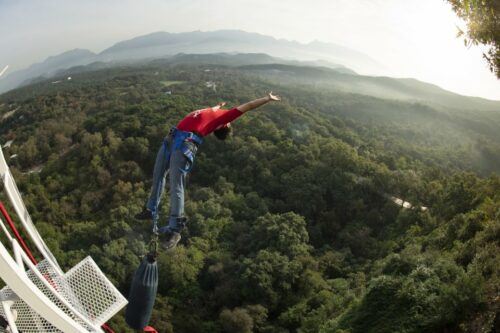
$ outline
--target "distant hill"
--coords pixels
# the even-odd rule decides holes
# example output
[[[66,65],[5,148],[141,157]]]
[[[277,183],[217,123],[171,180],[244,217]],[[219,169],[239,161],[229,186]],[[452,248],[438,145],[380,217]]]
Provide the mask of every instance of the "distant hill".
[[[331,43],[314,42],[305,44],[237,30],[222,30],[210,32],[200,32],[176,33],[158,32],[120,42],[98,54],[87,50],[77,49],[51,57],[24,70],[17,71],[0,78],[0,93],[24,85],[54,77],[60,78],[73,72],[88,71],[125,65],[150,63],[169,65],[194,64],[203,65],[242,66],[241,69],[284,83],[307,84],[338,91],[365,95],[388,99],[415,101],[446,108],[495,111],[500,111],[500,103],[480,98],[462,96],[445,90],[435,85],[412,79],[404,79],[359,75],[353,70],[365,66],[376,66],[376,63],[364,54]]]
[[[193,53],[202,54],[218,52],[235,53],[265,53],[275,57],[279,57],[287,59],[310,60],[322,59],[349,67],[359,71],[370,72],[379,71],[380,65],[368,56],[360,52],[331,43],[312,42],[307,44],[275,38],[269,36],[237,30],[218,30],[220,31],[204,32],[199,31],[182,33],[157,32],[118,43],[102,52],[100,56],[103,61],[134,59],[149,57],[154,58],[181,53]]]
[[[314,85],[321,88],[327,88],[337,91],[372,96],[380,98],[418,102],[450,109],[462,109],[492,111],[500,111],[500,102],[481,98],[464,96],[447,91],[435,85],[419,81],[415,79],[404,79],[385,77],[378,77],[359,75],[347,68],[326,62],[316,61],[305,62],[289,60],[272,57],[266,54],[236,54],[218,53],[216,54],[178,54],[171,57],[154,60],[147,63],[151,65],[218,65],[237,67],[245,71],[254,73],[283,84],[287,83],[305,85]],[[76,72],[89,71],[114,67],[115,63],[96,62],[87,66],[74,68],[58,73],[63,77]]]
[[[273,57],[282,57],[282,61],[272,61],[282,63],[285,58],[288,62],[294,59],[304,61],[312,65],[319,65],[315,62],[319,59],[323,66],[340,68],[345,66],[359,70],[367,69],[371,71],[380,67],[374,60],[359,52],[333,44],[328,44],[317,42],[306,44],[285,40],[279,40],[272,37],[238,30],[221,30],[210,32],[194,32],[178,33],[158,32],[120,42],[98,54],[92,52],[88,50],[77,49],[51,57],[40,63],[33,64],[26,69],[10,73],[0,80],[0,93],[4,92],[19,86],[38,76],[49,77],[59,70],[95,62],[122,62],[140,61],[171,57],[179,53],[194,54],[233,53],[268,54]],[[258,61],[245,63],[261,64]]]
[[[81,49],[75,49],[55,56],[51,56],[41,63],[36,63],[25,69],[13,72],[7,75],[0,80],[0,93],[12,89],[29,82],[32,79],[40,76],[48,78],[54,75],[58,70],[72,67],[80,65],[85,65],[95,61],[97,55],[89,50]]]
[[[207,64],[213,65],[236,66],[267,65],[272,65],[281,64],[291,66],[295,66],[306,67],[311,69],[322,66],[338,73],[357,75],[354,71],[346,67],[325,61],[306,61],[288,60],[280,58],[272,57],[266,54],[260,53],[253,53],[231,54],[226,53],[204,54],[185,54],[181,53],[171,57],[160,59],[154,62],[165,63],[173,65],[184,64],[196,64],[200,65]]]
[[[413,79],[405,78],[401,79],[397,78],[353,75],[324,67],[315,67],[293,66],[285,64],[260,64],[256,65],[241,66],[242,69],[257,73],[271,79],[275,78],[281,83],[286,82],[317,85],[339,91],[367,95],[387,99],[410,100],[447,108],[496,111],[500,111],[500,102],[476,97],[469,97],[453,93],[434,85]]]

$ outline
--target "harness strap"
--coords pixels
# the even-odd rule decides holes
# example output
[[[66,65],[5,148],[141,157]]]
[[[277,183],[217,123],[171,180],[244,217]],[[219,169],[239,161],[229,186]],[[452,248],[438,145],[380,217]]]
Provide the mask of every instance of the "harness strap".
[[[184,141],[189,141],[193,142],[198,145],[201,145],[203,142],[203,138],[200,136],[192,132],[183,131],[173,127],[170,132],[170,134],[173,139],[173,147],[172,151],[178,150],[181,146]]]

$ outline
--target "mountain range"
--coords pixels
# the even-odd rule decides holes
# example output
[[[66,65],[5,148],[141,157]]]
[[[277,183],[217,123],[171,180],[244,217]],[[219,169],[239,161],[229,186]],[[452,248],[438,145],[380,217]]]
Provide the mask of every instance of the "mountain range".
[[[88,66],[87,70],[126,64],[135,64],[153,61],[164,61],[169,64],[195,63],[234,66],[249,66],[245,69],[270,77],[286,78],[301,84],[320,84],[331,89],[383,98],[416,101],[451,108],[491,110],[500,110],[500,102],[490,101],[486,99],[462,96],[445,90],[433,85],[413,79],[399,79],[384,77],[358,75],[356,71],[367,72],[374,72],[382,66],[363,53],[334,44],[316,41],[306,44],[238,30],[220,30],[211,32],[203,32],[199,31],[180,33],[157,32],[120,42],[97,54],[85,49],[76,49],[48,58],[25,69],[14,72],[0,79],[0,93],[37,81],[69,73],[73,69]]]
[[[48,58],[43,62],[34,64],[25,69],[14,72],[0,79],[0,93],[28,83],[30,79],[40,76],[50,77],[58,70],[98,62],[126,62],[147,60],[172,56],[181,53],[199,54],[218,53],[265,53],[275,57],[282,57],[289,60],[296,59],[310,61],[321,59],[332,67],[344,67],[336,64],[341,64],[359,70],[375,69],[380,66],[368,56],[356,51],[338,45],[318,42],[306,44],[271,37],[237,30],[220,30],[211,32],[203,32],[199,31],[180,33],[157,32],[117,43],[97,54],[85,49],[76,49]]]

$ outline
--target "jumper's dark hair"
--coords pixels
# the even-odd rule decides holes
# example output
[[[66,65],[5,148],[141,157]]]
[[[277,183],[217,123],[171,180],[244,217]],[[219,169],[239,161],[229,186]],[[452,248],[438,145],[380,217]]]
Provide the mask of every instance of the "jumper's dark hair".
[[[225,140],[230,134],[232,130],[231,127],[227,126],[221,128],[216,130],[213,132],[216,137],[220,140]]]

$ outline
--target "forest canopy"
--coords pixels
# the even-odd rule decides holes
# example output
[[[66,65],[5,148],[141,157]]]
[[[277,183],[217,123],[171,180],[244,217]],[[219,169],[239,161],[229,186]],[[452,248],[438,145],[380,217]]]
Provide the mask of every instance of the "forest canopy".
[[[3,143],[13,140],[10,146],[3,149],[33,218],[49,247],[66,270],[89,254],[124,295],[128,294],[131,278],[149,241],[151,225],[132,218],[141,209],[148,192],[155,153],[167,132],[185,113],[226,100],[230,107],[259,96],[270,90],[281,93],[284,101],[248,114],[234,122],[234,135],[223,143],[209,136],[199,150],[187,191],[188,227],[178,248],[159,256],[160,277],[159,292],[151,324],[161,332],[301,333],[414,332],[494,332],[498,325],[500,177],[499,112],[434,108],[428,105],[340,92],[325,86],[300,85],[284,79],[279,82],[236,67],[184,65],[176,66],[153,64],[71,73],[73,79],[56,84],[44,81],[0,95],[0,137]],[[130,332],[121,313],[109,323],[118,332]],[[162,207],[163,224],[168,207],[168,197]],[[206,81],[217,82],[217,90],[206,87]],[[405,209],[395,198],[412,204]]]

